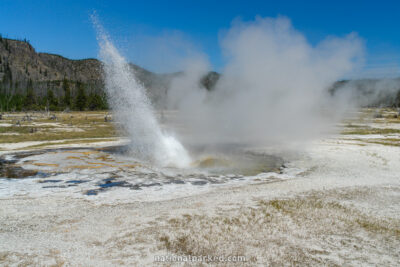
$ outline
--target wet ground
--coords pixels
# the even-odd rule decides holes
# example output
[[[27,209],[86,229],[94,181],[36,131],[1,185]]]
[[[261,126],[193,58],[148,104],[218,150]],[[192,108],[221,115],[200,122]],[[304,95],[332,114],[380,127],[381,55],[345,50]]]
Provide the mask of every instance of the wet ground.
[[[281,173],[284,167],[284,160],[277,156],[246,151],[238,152],[203,154],[196,157],[189,168],[179,169],[173,167],[159,168],[134,159],[126,146],[112,146],[101,148],[84,148],[46,149],[28,152],[18,152],[2,155],[0,159],[0,177],[0,193],[13,194],[18,194],[19,190],[15,187],[16,191],[10,190],[13,180],[26,180],[22,183],[28,184],[35,192],[52,193],[54,189],[71,193],[89,196],[93,196],[116,189],[127,189],[133,192],[151,190],[162,191],[165,186],[169,188],[183,187],[195,191],[199,187],[227,184],[244,181],[266,179],[270,180],[272,175]],[[26,187],[21,190],[27,191]]]

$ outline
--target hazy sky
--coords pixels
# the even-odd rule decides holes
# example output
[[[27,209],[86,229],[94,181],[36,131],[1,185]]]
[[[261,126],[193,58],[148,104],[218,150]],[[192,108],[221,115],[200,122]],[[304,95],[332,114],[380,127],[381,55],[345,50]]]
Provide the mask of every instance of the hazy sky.
[[[0,0],[0,32],[4,37],[28,39],[37,51],[55,53],[74,59],[93,57],[97,57],[98,48],[94,31],[89,16],[95,9],[101,21],[125,56],[132,62],[157,72],[174,71],[180,68],[183,60],[188,56],[207,55],[214,69],[219,70],[224,66],[224,57],[221,53],[219,41],[221,36],[228,30],[234,19],[252,20],[258,15],[262,17],[275,17],[281,15],[290,18],[295,28],[306,36],[311,43],[316,43],[330,35],[341,36],[355,32],[364,40],[367,52],[365,69],[358,76],[400,76],[400,1],[253,1],[249,0],[241,1],[189,1],[153,1],[149,0],[131,1],[94,1],[86,0],[54,1],[44,0],[38,1]]]

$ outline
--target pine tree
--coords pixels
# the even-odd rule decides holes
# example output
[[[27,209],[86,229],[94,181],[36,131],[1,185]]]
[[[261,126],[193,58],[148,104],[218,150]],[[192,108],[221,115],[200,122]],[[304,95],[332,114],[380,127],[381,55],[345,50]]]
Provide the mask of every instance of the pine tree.
[[[46,101],[51,111],[52,110],[56,110],[58,106],[58,101],[54,94],[53,90],[49,89],[47,90]]]
[[[27,86],[27,90],[24,102],[24,106],[29,109],[32,109],[36,103],[36,98],[34,92],[33,83],[31,79],[29,79]]]
[[[81,111],[85,109],[86,108],[87,98],[85,91],[85,88],[83,83],[79,82],[77,84],[77,94],[75,100],[75,107]]]
[[[100,110],[107,109],[107,105],[105,102],[105,98],[102,97],[102,95],[97,93],[93,90],[92,90],[88,97],[87,104],[87,105],[90,110]]]
[[[68,80],[65,78],[64,77],[63,83],[64,97],[63,101],[65,106],[70,108],[71,106],[71,95],[70,86]]]

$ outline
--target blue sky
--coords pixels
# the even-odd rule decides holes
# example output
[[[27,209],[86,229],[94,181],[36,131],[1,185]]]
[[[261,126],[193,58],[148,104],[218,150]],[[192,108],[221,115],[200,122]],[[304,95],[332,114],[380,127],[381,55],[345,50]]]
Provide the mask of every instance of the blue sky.
[[[74,59],[96,57],[98,50],[95,33],[90,21],[89,15],[96,10],[103,24],[124,54],[130,61],[155,71],[161,72],[175,69],[180,66],[171,59],[200,51],[207,55],[214,69],[220,70],[223,65],[223,57],[220,50],[219,35],[230,27],[232,20],[239,17],[244,20],[252,20],[257,15],[264,17],[286,16],[291,19],[294,27],[305,35],[311,43],[315,44],[329,35],[342,36],[355,31],[365,42],[367,51],[366,66],[360,76],[400,76],[400,1],[251,1],[220,0],[216,1],[171,1],[106,1],[72,0],[68,1],[58,0],[25,1],[19,0],[0,0],[0,32],[4,37],[28,39],[37,51],[55,53]],[[153,46],[166,48],[156,53],[150,53]]]

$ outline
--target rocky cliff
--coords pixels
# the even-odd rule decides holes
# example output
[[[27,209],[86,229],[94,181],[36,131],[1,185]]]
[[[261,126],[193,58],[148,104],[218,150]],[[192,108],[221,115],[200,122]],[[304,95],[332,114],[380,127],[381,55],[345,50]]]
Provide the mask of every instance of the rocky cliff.
[[[101,94],[103,90],[103,84],[101,62],[96,59],[91,59],[73,60],[57,55],[45,53],[37,53],[28,41],[8,39],[0,37],[0,93],[7,95],[26,95],[29,87],[33,87],[33,94],[37,97],[44,97],[51,90],[55,97],[63,97],[65,89],[63,85],[67,82],[70,88],[72,97],[76,95],[77,89],[79,83],[83,84],[88,95],[91,91],[97,94]],[[167,87],[170,80],[175,74],[156,74],[146,70],[136,65],[130,64],[136,76],[148,91],[150,96],[154,102],[158,102],[166,93]]]

